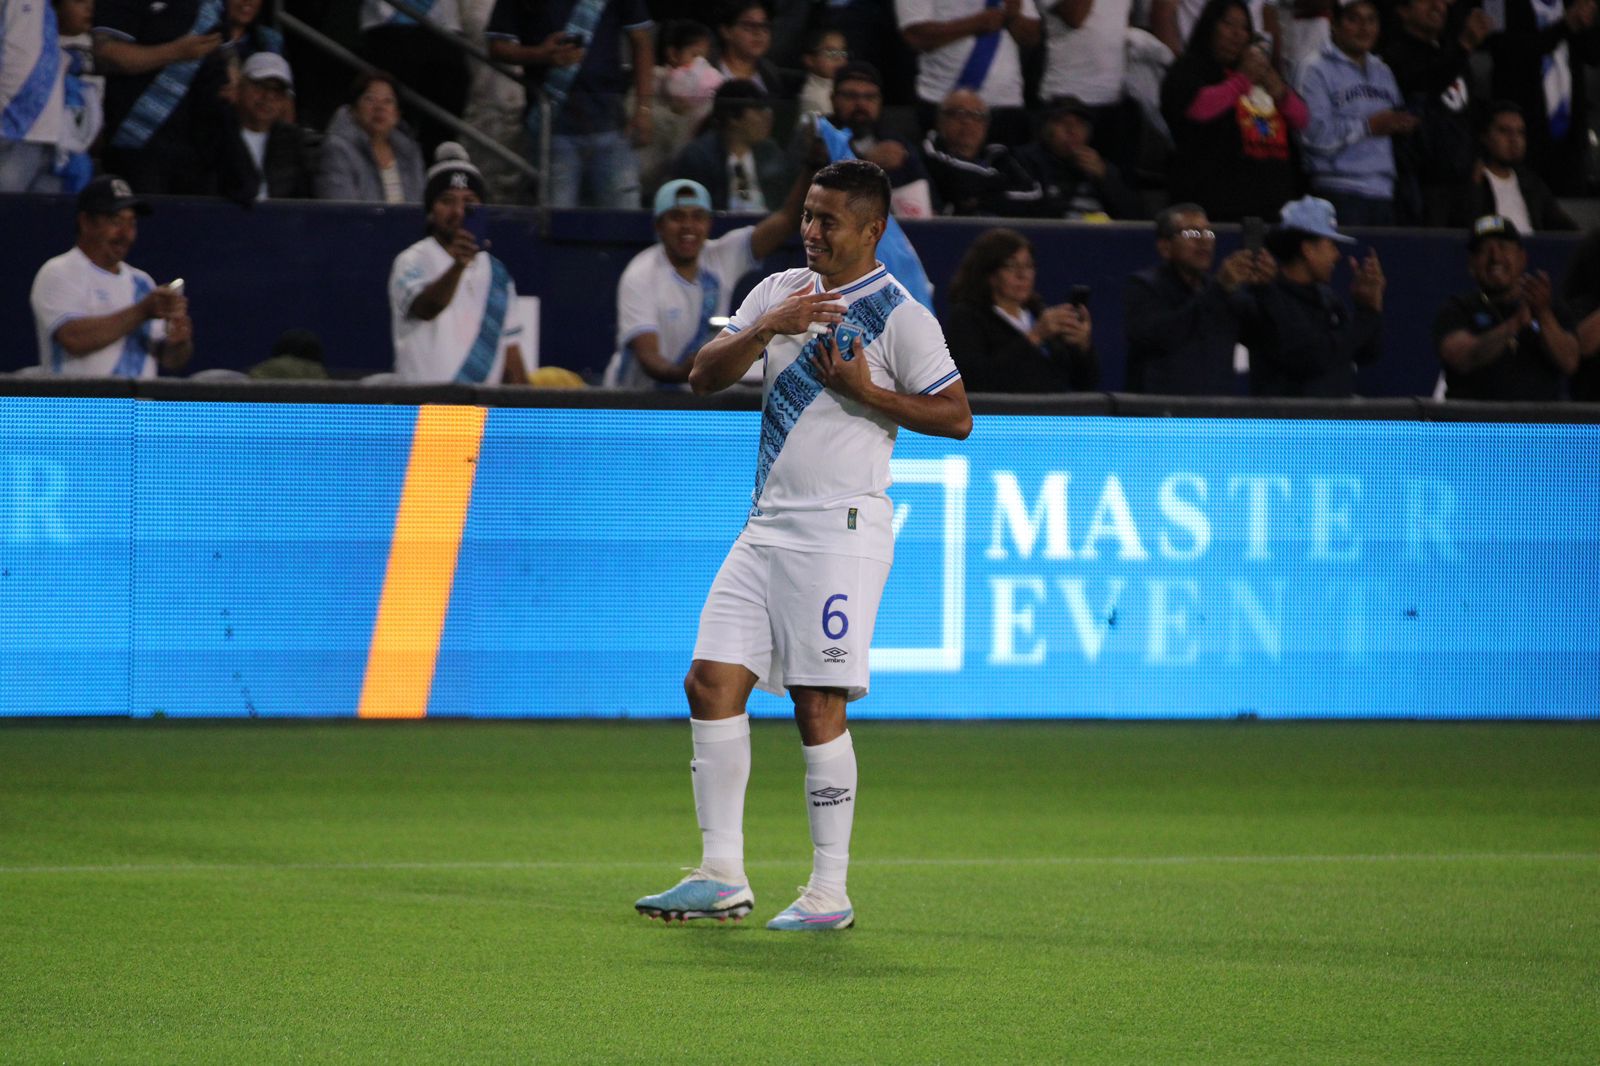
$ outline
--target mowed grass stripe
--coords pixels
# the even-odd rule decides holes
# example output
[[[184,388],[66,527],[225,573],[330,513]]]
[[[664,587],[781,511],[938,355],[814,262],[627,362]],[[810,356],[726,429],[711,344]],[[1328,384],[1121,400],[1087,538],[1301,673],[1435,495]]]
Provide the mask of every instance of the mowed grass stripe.
[[[862,783],[851,886],[861,926],[838,936],[779,936],[759,923],[789,902],[810,861],[793,726],[757,722],[747,833],[758,910],[749,924],[665,929],[631,913],[632,899],[668,884],[698,852],[689,790],[687,730],[679,723],[0,724],[0,1061],[39,1062],[1225,1062],[1596,1062],[1600,944],[1600,730],[1585,725],[856,724]]]
[[[957,858],[874,858],[853,860],[853,868],[872,867],[1011,867],[1077,865],[1157,865],[1438,862],[1600,862],[1600,853],[1490,853],[1476,852],[1416,854],[1110,856],[1064,856],[1021,858],[987,857]],[[128,864],[58,866],[0,866],[0,874],[81,874],[300,871],[413,871],[486,870],[563,872],[592,869],[660,869],[658,861],[601,861],[557,860],[545,861],[418,862],[406,861],[346,863],[240,863]],[[786,868],[793,863],[776,861],[748,861],[750,868]]]

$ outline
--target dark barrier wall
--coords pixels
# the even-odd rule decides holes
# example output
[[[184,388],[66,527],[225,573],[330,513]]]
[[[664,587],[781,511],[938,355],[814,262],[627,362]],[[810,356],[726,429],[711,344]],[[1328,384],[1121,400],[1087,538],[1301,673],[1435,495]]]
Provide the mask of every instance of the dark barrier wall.
[[[145,221],[130,260],[161,281],[185,277],[199,349],[191,371],[214,367],[243,369],[267,357],[274,337],[289,327],[307,327],[322,336],[332,366],[373,372],[389,369],[391,357],[385,284],[392,258],[422,234],[421,210],[312,203],[266,203],[246,210],[222,201],[160,201],[155,215]],[[531,209],[491,208],[490,232],[496,254],[507,263],[521,292],[543,298],[542,361],[594,375],[604,366],[615,342],[615,285],[628,260],[654,237],[643,212],[572,211],[553,215],[543,236],[538,213]],[[1453,232],[1354,231],[1363,244],[1377,248],[1389,280],[1384,358],[1360,374],[1360,392],[1370,397],[1431,395],[1438,371],[1431,344],[1432,315],[1447,295],[1466,287],[1464,239]],[[1125,275],[1154,261],[1151,224],[1060,224],[1020,225],[1039,246],[1039,287],[1048,299],[1062,299],[1072,283],[1090,284],[1096,341],[1104,362],[1104,388],[1117,391],[1125,381],[1121,296]],[[28,294],[37,267],[73,243],[73,210],[67,199],[0,194],[0,226],[7,250],[0,269],[0,370],[38,362]],[[969,242],[986,224],[947,220],[906,224],[907,231],[941,293]],[[1531,263],[1561,278],[1576,239],[1570,237],[1540,237],[1530,242]],[[1219,234],[1219,257],[1238,246],[1236,226]],[[768,262],[773,268],[799,263],[797,245]],[[737,220],[720,219],[719,229],[729,229]]]
[[[111,396],[0,396],[0,715],[279,716],[682,716],[682,682],[704,593],[747,513],[759,422],[757,411],[669,400],[650,408],[512,407],[418,403],[459,393],[385,391],[386,404],[316,402],[364,395],[358,386],[268,390],[282,402],[163,402]],[[1028,405],[982,404],[967,442],[903,434],[893,463],[896,557],[874,638],[872,692],[852,717],[1600,717],[1600,424],[1424,421],[1471,407],[1382,402],[1319,408],[1332,418],[1106,417],[1113,399],[1090,397],[1052,408],[1079,418],[996,412]],[[784,701],[758,695],[752,713],[780,717]],[[1565,404],[1558,418],[1597,411]]]

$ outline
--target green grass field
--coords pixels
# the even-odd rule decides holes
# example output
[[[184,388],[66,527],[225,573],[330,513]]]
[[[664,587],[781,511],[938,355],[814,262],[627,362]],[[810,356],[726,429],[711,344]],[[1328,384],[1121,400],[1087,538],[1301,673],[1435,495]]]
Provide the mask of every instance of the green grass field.
[[[633,914],[632,899],[670,884],[698,856],[683,723],[46,723],[0,723],[0,1062],[979,1062],[1600,1062],[1600,729],[1593,725],[1349,724],[856,724],[862,777],[850,885],[859,927],[843,933],[782,935],[761,928],[809,872],[800,754],[791,725],[758,722],[745,837],[758,910],[748,923],[664,927]]]

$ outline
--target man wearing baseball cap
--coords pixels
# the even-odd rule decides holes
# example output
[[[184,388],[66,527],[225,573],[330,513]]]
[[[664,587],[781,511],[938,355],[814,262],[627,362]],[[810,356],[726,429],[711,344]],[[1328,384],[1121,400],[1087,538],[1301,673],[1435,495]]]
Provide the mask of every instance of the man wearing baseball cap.
[[[517,294],[508,270],[468,228],[469,218],[481,211],[486,194],[483,177],[459,145],[447,141],[439,146],[434,166],[427,173],[424,196],[427,236],[402,252],[394,262],[388,283],[396,378],[408,382],[488,384],[527,382],[520,344],[522,327],[516,315]]]
[[[1580,358],[1574,317],[1554,295],[1551,279],[1545,271],[1527,272],[1527,259],[1519,230],[1511,220],[1498,214],[1479,217],[1468,231],[1469,271],[1476,289],[1447,299],[1434,321],[1434,339],[1445,374],[1447,399],[1551,401],[1563,398],[1566,378],[1578,369]]]
[[[657,242],[634,257],[621,275],[617,292],[617,347],[605,373],[604,385],[621,388],[682,387],[687,381],[694,354],[720,330],[710,320],[728,316],[733,290],[740,277],[798,231],[800,211],[814,168],[807,164],[791,188],[783,205],[755,226],[739,228],[710,240],[712,202],[708,190],[695,180],[677,179],[662,184],[653,201]]]
[[[47,261],[37,273],[30,293],[41,363],[51,374],[72,377],[155,378],[158,364],[164,370],[180,370],[192,356],[192,326],[187,313],[187,303],[177,283],[157,287],[150,275],[124,261],[136,238],[139,217],[152,211],[123,178],[108,174],[92,180],[77,196],[77,242],[72,249]]]
[[[1355,365],[1374,362],[1381,354],[1382,303],[1385,281],[1376,252],[1371,250],[1359,264],[1353,257],[1348,260],[1353,272],[1350,290],[1353,312],[1330,286],[1342,256],[1340,245],[1356,243],[1339,232],[1333,204],[1311,195],[1283,205],[1279,225],[1266,235],[1266,247],[1279,265],[1276,280],[1250,288],[1257,305],[1257,333],[1250,345],[1250,391],[1255,396],[1345,398],[1354,395]]]
[[[287,119],[294,90],[293,73],[285,57],[269,52],[256,52],[244,62],[232,113],[218,142],[218,193],[244,205],[263,199],[311,198],[317,166],[306,133]]]

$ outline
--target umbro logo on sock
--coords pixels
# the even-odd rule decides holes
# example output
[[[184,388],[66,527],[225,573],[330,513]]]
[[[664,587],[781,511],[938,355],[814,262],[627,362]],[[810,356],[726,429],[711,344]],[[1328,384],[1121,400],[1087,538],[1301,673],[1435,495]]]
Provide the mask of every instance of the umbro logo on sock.
[[[849,794],[850,790],[836,787],[828,787],[812,791],[810,795],[817,798],[812,800],[813,806],[823,807],[840,805],[851,801]]]

